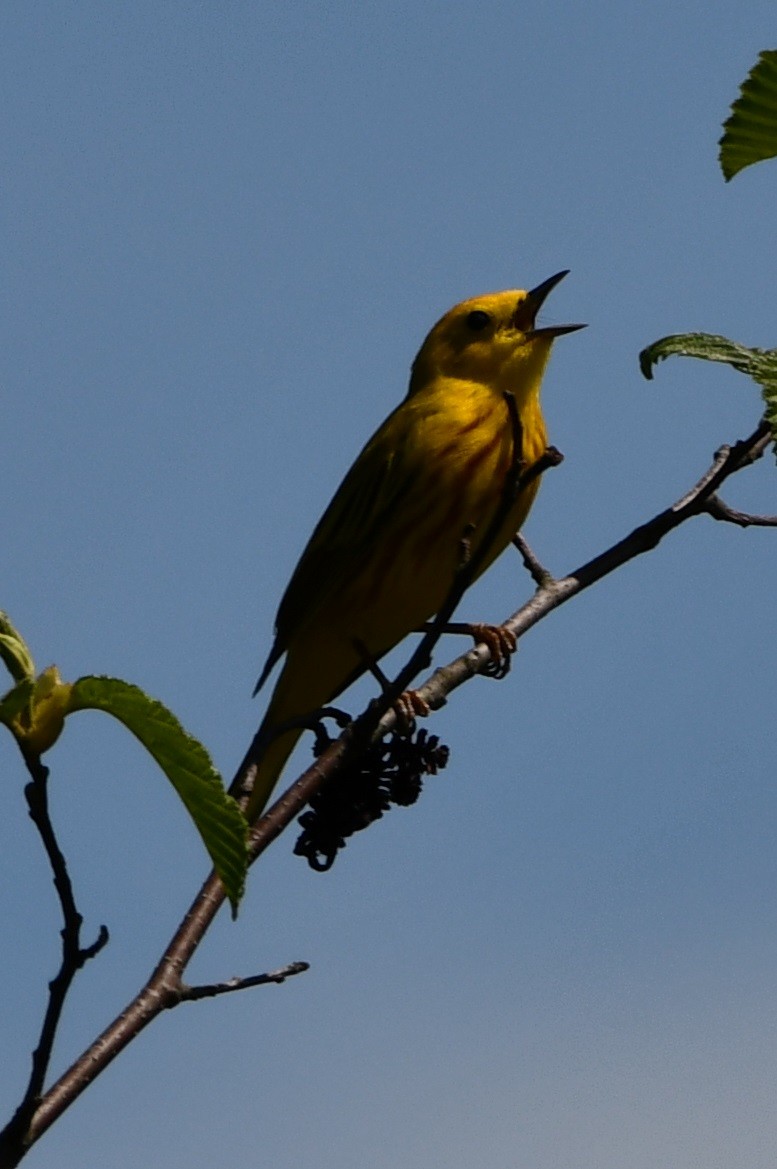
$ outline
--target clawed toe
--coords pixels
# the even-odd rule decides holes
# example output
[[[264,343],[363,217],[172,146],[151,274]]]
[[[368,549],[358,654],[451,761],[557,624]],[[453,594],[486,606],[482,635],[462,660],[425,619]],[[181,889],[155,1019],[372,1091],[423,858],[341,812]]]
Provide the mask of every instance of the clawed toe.
[[[420,717],[427,717],[431,711],[430,706],[418,691],[410,689],[405,691],[398,697],[393,705],[399,727],[404,733],[409,734],[414,730],[416,719]]]
[[[477,644],[485,644],[489,651],[490,658],[481,671],[484,675],[498,680],[504,678],[510,670],[511,664],[511,657],[517,646],[517,640],[515,634],[504,626],[497,626],[480,623],[473,623],[470,628],[471,634]]]

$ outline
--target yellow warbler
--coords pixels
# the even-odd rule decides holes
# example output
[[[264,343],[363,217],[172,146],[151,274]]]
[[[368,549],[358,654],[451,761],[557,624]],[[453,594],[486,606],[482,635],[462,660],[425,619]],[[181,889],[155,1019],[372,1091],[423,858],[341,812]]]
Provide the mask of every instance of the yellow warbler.
[[[259,816],[302,729],[295,728],[273,736],[274,729],[312,713],[332,700],[379,658],[438,611],[450,593],[461,559],[465,531],[473,554],[503,498],[506,477],[514,464],[514,431],[505,395],[512,394],[521,424],[523,465],[530,466],[546,449],[546,431],[539,401],[540,384],[554,339],[582,325],[535,327],[536,316],[548,293],[567,274],[564,270],[530,291],[505,291],[470,299],[452,308],[431,330],[413,363],[408,394],[363,448],[316,528],[296,568],[277,612],[275,641],[257,686],[257,691],[281,656],[287,656],[259,734],[267,739],[247,811],[250,820]],[[483,558],[481,573],[504,549],[525,520],[539,485],[538,477],[521,490],[502,529]]]

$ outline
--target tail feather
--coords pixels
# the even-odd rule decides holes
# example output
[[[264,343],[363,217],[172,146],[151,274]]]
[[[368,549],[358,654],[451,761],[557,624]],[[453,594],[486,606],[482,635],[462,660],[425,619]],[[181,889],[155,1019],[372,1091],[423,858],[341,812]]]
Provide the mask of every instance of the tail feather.
[[[302,729],[295,728],[271,739],[259,762],[256,778],[246,810],[246,816],[250,823],[254,822],[263,812],[281,773],[289,757],[302,733]]]
[[[262,687],[275,665],[285,651],[279,646],[277,636],[273,645],[251,696],[255,697]]]
[[[354,648],[335,639],[325,630],[324,635],[314,639],[300,638],[289,650],[259,732],[260,738],[266,736],[267,745],[260,759],[254,787],[245,812],[250,822],[256,820],[264,809],[290,756],[305,727],[295,727],[273,736],[273,729],[285,726],[292,721],[312,715],[335,696],[359,667],[359,659]],[[264,679],[279,655],[275,646],[260,681]]]

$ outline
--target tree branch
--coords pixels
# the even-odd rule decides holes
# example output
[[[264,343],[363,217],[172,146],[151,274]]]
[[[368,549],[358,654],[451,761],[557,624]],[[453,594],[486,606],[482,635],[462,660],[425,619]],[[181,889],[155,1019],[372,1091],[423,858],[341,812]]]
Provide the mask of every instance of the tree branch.
[[[735,524],[741,527],[757,526],[768,527],[777,527],[777,515],[758,515],[739,511],[732,508],[717,496],[713,495],[706,501],[705,510],[714,519]]]
[[[177,1002],[197,1001],[206,998],[210,998],[237,991],[271,983],[279,984],[296,975],[305,972],[309,969],[309,962],[294,962],[272,972],[246,977],[237,977],[218,983],[193,986],[183,985]]]
[[[185,1000],[186,989],[180,977],[226,897],[219,881],[213,874],[205,882],[144,989],[43,1097],[26,1133],[26,1147],[36,1141],[129,1042],[163,1010]],[[637,556],[654,549],[665,535],[692,517],[708,510],[707,503],[724,481],[761,456],[771,440],[770,428],[764,421],[749,438],[719,450],[710,468],[687,494],[607,550],[560,580],[544,579],[534,596],[503,624],[518,637],[558,607]],[[385,709],[390,693],[375,700],[266,812],[251,830],[250,851],[252,863],[304,808],[312,795],[337,771],[343,758],[392,729],[397,717],[394,709]],[[442,707],[453,690],[481,671],[488,661],[489,649],[480,644],[433,673],[418,691],[433,710]],[[478,572],[478,550],[465,564],[446,605],[390,689],[400,693],[417,674],[466,587]],[[262,745],[255,736],[233,782],[242,786],[255,775]],[[526,485],[522,475],[541,473],[531,468],[516,475],[515,486]]]
[[[49,813],[48,786],[49,769],[43,765],[39,756],[22,751],[31,780],[24,789],[29,815],[38,831],[51,867],[55,889],[60,903],[63,921],[61,933],[62,945],[60,968],[49,984],[49,995],[38,1041],[32,1055],[32,1068],[24,1096],[7,1126],[0,1133],[0,1163],[3,1167],[16,1165],[26,1151],[26,1133],[40,1101],[65,1000],[76,973],[106,945],[109,939],[107,927],[102,925],[95,941],[83,949],[80,944],[80,934],[83,918],[77,908],[65,858],[59,846]]]
[[[543,566],[530,547],[520,531],[513,538],[512,542],[521,555],[525,567],[538,587],[542,587],[551,582],[553,578],[551,573]]]

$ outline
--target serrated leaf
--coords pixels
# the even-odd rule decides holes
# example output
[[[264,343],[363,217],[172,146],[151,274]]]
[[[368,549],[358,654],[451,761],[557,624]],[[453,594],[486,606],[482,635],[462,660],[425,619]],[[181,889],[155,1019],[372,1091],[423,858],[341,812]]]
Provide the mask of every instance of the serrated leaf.
[[[747,166],[777,156],[777,50],[768,50],[761,53],[758,61],[740,87],[740,97],[732,104],[730,116],[724,124],[724,133],[720,140],[719,160],[726,182]]]
[[[183,728],[177,718],[160,702],[151,698],[137,687],[116,678],[86,676],[73,683],[69,710],[74,711],[88,709],[102,710],[120,721],[143,745],[156,761],[170,781],[190,814],[229,897],[234,914],[243,892],[248,859],[247,844],[247,824],[235,801],[226,792],[220,777],[203,745]]]
[[[752,378],[761,387],[765,408],[765,416],[771,427],[773,439],[777,442],[777,349],[749,348],[722,336],[699,333],[671,335],[660,339],[641,351],[639,361],[641,371],[647,379],[652,379],[654,365],[671,356],[684,356],[724,363]]]
[[[703,333],[673,334],[662,338],[642,350],[639,356],[640,369],[646,378],[651,379],[653,366],[671,356],[685,356],[724,363],[759,380],[757,374],[773,370],[773,376],[777,376],[777,351],[749,348],[722,336]]]
[[[770,427],[773,440],[777,444],[777,383],[770,379],[768,384],[762,383],[763,396],[765,405],[765,416]],[[774,449],[777,455],[777,445]]]

